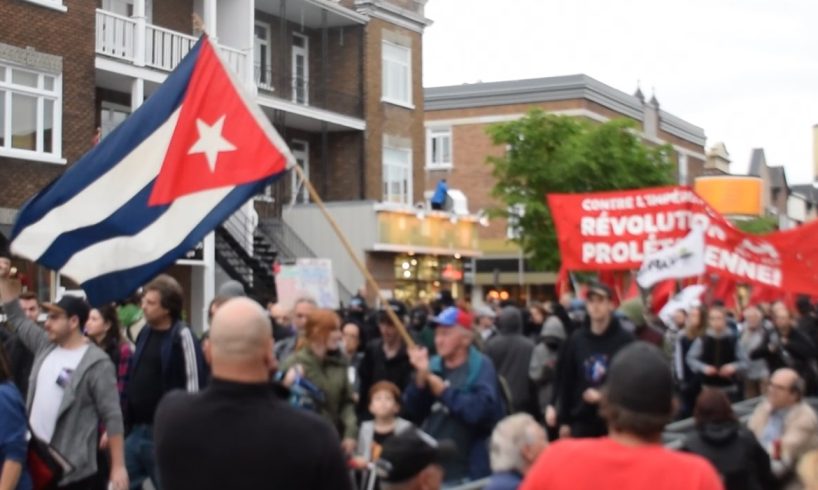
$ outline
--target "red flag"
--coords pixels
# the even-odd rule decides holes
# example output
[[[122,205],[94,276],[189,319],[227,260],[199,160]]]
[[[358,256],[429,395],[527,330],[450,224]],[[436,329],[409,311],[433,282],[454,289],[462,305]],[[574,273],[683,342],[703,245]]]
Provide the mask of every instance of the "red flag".
[[[559,271],[558,277],[555,283],[555,290],[557,297],[557,301],[565,293],[571,290],[571,286],[569,274],[568,270],[564,267],[561,267]]]
[[[662,308],[676,293],[676,279],[669,279],[654,285],[651,295],[651,311],[657,315]]]
[[[631,275],[628,288],[624,295],[623,302],[634,298],[639,297],[640,293],[639,289],[638,284],[633,275]]]
[[[737,306],[736,289],[736,281],[727,277],[720,277],[713,291],[713,299],[722,301],[727,309],[733,309]]]

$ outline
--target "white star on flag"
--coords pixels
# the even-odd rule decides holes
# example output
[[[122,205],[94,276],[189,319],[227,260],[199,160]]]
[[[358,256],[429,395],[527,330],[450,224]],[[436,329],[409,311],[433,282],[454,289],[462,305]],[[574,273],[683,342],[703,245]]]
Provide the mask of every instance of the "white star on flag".
[[[189,150],[188,155],[199,153],[204,153],[208,163],[211,173],[215,172],[218,155],[221,152],[233,151],[237,148],[221,135],[226,115],[222,115],[213,125],[209,125],[202,120],[197,118],[196,122],[199,138]]]

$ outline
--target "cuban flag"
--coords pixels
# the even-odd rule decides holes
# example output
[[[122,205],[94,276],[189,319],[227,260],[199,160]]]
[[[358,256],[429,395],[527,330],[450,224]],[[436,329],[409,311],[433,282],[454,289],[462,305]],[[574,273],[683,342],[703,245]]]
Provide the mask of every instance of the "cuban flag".
[[[81,285],[92,304],[101,304],[126,297],[172,264],[268,184],[295,163],[291,153],[257,105],[251,102],[219,57],[211,41],[204,35],[159,89],[139,109],[56,180],[30,199],[19,213],[12,232],[11,252],[58,271]]]

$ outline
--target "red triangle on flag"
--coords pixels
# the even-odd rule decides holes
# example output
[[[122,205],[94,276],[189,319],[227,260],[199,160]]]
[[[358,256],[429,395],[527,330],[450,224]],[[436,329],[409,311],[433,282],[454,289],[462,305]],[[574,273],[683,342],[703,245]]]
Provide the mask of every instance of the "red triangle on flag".
[[[285,170],[287,159],[258,121],[230,78],[209,40],[205,39],[201,47],[162,167],[156,179],[149,201],[151,206],[168,204],[182,196],[211,189],[255,182]]]

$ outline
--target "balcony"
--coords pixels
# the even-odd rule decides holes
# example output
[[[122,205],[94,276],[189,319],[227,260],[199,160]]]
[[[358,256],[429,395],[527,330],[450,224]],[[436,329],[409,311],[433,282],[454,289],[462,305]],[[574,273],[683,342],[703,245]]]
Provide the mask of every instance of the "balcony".
[[[319,81],[290,76],[282,76],[270,70],[263,70],[255,65],[254,70],[254,80],[259,90],[259,94],[273,96],[297,104],[330,111],[352,117],[361,118],[363,114],[362,97],[357,94],[347,93],[319,86]]]
[[[171,72],[195,44],[199,38],[142,22],[136,19],[97,9],[96,14],[96,38],[95,45],[96,53],[130,63],[136,66],[142,66],[165,72]],[[226,63],[240,79],[244,80],[249,65],[247,54],[237,49],[219,45],[222,56]]]

